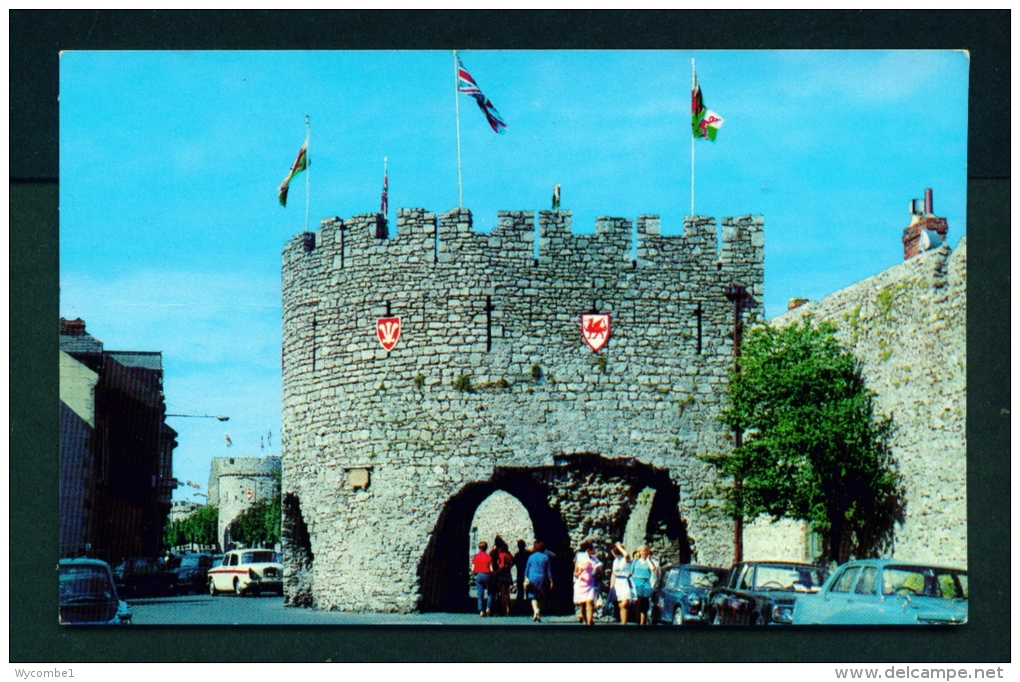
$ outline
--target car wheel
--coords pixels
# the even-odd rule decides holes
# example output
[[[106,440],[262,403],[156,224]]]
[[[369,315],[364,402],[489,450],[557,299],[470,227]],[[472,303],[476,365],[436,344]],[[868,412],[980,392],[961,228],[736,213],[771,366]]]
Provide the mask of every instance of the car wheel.
[[[208,581],[208,589],[210,596],[217,596],[218,592],[215,586],[214,579],[210,577]]]
[[[684,626],[684,621],[682,609],[676,606],[673,613],[672,624],[675,626]]]
[[[764,626],[765,622],[764,618],[761,613],[755,613],[752,618],[751,623],[752,626]]]
[[[719,626],[723,625],[722,620],[721,614],[717,609],[713,614],[711,622],[713,626]]]
[[[234,592],[236,596],[243,596],[244,593],[241,586],[239,579],[235,578],[233,582],[233,586]]]
[[[249,588],[250,593],[254,597],[260,597],[261,593],[261,589],[258,585],[254,585]]]

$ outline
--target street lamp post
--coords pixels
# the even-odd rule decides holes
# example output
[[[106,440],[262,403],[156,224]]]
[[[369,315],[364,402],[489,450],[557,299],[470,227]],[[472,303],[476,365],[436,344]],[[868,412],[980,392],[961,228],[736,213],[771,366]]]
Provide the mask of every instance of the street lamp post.
[[[178,414],[166,414],[165,417],[175,417],[198,418],[213,418],[219,421],[224,422],[229,420],[229,416],[219,415],[200,415]]]
[[[198,418],[211,418],[216,419],[221,422],[229,421],[230,417],[225,415],[202,415],[180,414],[165,414],[166,417]],[[192,495],[198,495],[206,497],[208,503],[208,495],[204,493],[192,493]]]
[[[733,340],[734,374],[739,373],[740,367],[739,361],[742,336],[742,314],[743,310],[752,308],[755,302],[753,297],[749,295],[745,285],[739,281],[734,281],[723,289],[727,299],[733,303]],[[738,512],[734,519],[734,563],[741,563],[743,554],[743,511],[739,511],[740,503],[741,486],[742,482],[738,474],[734,474],[734,493],[738,508]],[[742,430],[738,427],[734,427],[734,449],[739,448],[742,444]]]

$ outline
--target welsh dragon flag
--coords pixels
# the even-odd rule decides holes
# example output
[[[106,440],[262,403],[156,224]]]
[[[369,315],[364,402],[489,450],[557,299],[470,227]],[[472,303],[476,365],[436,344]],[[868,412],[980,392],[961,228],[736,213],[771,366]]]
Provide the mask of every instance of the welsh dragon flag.
[[[294,163],[291,168],[288,175],[279,187],[279,201],[281,205],[285,207],[289,190],[289,184],[294,177],[299,173],[307,169],[309,162],[307,153],[308,141],[306,139],[301,148]]]
[[[715,142],[717,133],[724,121],[718,114],[711,110],[707,110],[704,104],[700,86],[695,75],[692,93],[692,133],[695,138],[706,139]]]

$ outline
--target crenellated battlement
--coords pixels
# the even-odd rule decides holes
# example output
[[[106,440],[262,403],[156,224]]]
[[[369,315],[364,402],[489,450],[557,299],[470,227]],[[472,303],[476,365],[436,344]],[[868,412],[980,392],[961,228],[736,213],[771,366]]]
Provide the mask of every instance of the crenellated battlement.
[[[500,211],[492,233],[475,232],[470,209],[454,209],[438,215],[421,208],[398,209],[396,221],[385,238],[377,237],[377,214],[358,214],[345,220],[338,217],[323,219],[317,232],[297,234],[283,250],[286,263],[311,256],[318,262],[328,261],[333,268],[368,266],[378,268],[475,262],[505,263],[520,267],[571,267],[631,269],[659,268],[694,270],[711,267],[740,269],[742,275],[754,279],[753,273],[745,272],[749,266],[760,268],[764,260],[764,220],[761,216],[724,217],[720,237],[714,217],[686,216],[682,235],[661,235],[659,215],[640,215],[635,222],[627,218],[603,216],[596,218],[594,234],[574,234],[571,211],[538,211],[537,249],[535,211]]]

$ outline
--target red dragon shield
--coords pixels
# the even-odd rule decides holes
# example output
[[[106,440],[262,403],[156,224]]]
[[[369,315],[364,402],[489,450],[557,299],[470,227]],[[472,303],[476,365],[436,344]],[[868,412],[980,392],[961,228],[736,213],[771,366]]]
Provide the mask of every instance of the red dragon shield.
[[[581,328],[583,340],[591,348],[594,353],[602,348],[608,340],[610,333],[610,314],[595,314],[589,313],[581,315]]]

